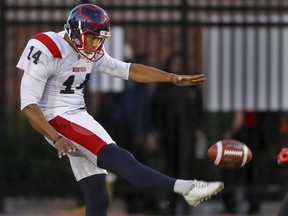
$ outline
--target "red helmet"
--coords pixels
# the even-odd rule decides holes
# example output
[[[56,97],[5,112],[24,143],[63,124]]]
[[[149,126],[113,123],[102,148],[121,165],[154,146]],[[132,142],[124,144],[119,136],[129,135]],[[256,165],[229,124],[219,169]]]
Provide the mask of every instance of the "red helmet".
[[[110,21],[108,16],[106,12],[100,7],[93,4],[81,4],[72,9],[65,25],[64,26],[71,40],[78,52],[88,59],[92,61],[96,61],[100,59],[104,54],[102,49],[105,39],[110,37]],[[92,50],[85,46],[85,41],[84,37],[86,33],[91,33],[95,35],[102,40],[97,48]],[[88,54],[84,52],[84,48],[88,50],[93,54]]]

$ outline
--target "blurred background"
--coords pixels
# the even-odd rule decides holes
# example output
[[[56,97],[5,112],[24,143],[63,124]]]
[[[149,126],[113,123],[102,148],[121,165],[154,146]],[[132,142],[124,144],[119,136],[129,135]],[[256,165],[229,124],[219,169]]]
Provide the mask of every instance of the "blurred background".
[[[142,84],[115,79],[99,74],[94,74],[85,90],[88,110],[109,132],[117,144],[130,150],[139,161],[171,176],[185,179],[222,180],[226,185],[224,192],[204,204],[206,211],[203,207],[189,208],[182,198],[160,191],[143,191],[133,187],[110,172],[108,180],[111,196],[111,215],[121,213],[155,215],[190,215],[216,213],[239,213],[243,215],[253,213],[275,215],[280,201],[288,188],[288,166],[277,166],[277,155],[282,147],[288,147],[288,60],[288,0],[107,0],[103,1],[57,0],[1,0],[0,23],[0,158],[0,213],[12,215],[49,215],[71,209],[83,216],[83,197],[71,171],[68,159],[58,160],[56,151],[50,147],[43,137],[36,133],[19,111],[19,89],[22,72],[16,69],[17,62],[28,40],[35,34],[41,31],[61,31],[71,9],[81,3],[94,3],[105,9],[111,19],[112,37],[105,44],[107,50],[112,56],[125,61],[142,63],[174,73],[195,74],[205,73],[207,80],[203,86],[177,87],[171,84]],[[206,155],[208,147],[224,138],[238,139],[248,145],[254,154],[251,164],[236,170],[224,170],[213,165]]]

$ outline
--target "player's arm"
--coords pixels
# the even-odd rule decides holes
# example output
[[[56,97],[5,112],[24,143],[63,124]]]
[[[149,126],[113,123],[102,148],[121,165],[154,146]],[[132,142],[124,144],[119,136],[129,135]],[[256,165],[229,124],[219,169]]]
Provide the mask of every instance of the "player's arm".
[[[54,65],[49,53],[44,49],[32,40],[30,40],[27,45],[22,54],[17,65],[18,68],[25,71],[22,78],[21,83],[20,89],[21,109],[23,113],[35,130],[52,141],[58,151],[59,158],[67,154],[65,153],[71,151],[76,150],[76,148],[71,141],[63,137],[48,123],[38,105],[38,103],[42,96],[48,79],[53,75],[51,71],[54,71]]]
[[[33,76],[27,72],[25,72],[21,80],[20,92],[21,108],[24,115],[28,120],[36,131],[40,133],[52,141],[56,139],[56,138],[60,136],[56,130],[48,123],[38,105],[37,105],[41,98],[45,87],[46,83],[45,79],[40,79]],[[39,65],[39,69],[43,69]]]
[[[184,86],[202,84],[206,79],[204,75],[205,74],[193,75],[179,75],[171,73],[169,73],[153,67],[145,66],[146,65],[132,63],[130,66],[129,73],[129,77],[128,79],[133,81],[146,83],[159,82],[171,82],[177,85]]]
[[[21,110],[30,123],[35,130],[49,139],[53,142],[58,151],[58,157],[61,158],[66,155],[67,152],[76,151],[76,147],[68,140],[63,137],[48,123],[38,105],[36,104],[30,104]]]
[[[47,121],[44,116],[42,112],[37,104],[30,104],[21,110],[24,115],[28,120],[34,129],[38,132],[52,141],[56,140],[60,135]]]
[[[66,155],[67,152],[76,151],[76,147],[72,143],[72,142],[67,139],[63,137],[48,123],[43,114],[41,110],[37,104],[41,97],[43,93],[45,86],[45,81],[36,78],[28,73],[24,73],[21,82],[21,92],[20,96],[21,100],[21,109],[24,115],[28,120],[34,129],[41,134],[51,140],[54,144],[58,151],[58,157],[61,158]]]

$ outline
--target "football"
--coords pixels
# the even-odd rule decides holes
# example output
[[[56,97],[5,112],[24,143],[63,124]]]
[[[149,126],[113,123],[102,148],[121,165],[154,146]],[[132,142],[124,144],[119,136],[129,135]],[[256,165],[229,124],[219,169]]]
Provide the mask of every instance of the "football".
[[[207,154],[211,161],[217,166],[224,168],[238,168],[242,167],[246,165],[251,161],[252,157],[252,153],[248,146],[241,142],[236,140],[229,139],[225,139],[219,141],[211,146],[208,150]]]

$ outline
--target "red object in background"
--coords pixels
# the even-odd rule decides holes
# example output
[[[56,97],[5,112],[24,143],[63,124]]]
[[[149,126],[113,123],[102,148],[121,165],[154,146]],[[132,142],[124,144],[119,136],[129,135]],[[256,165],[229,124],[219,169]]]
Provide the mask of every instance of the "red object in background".
[[[278,162],[277,160],[278,164],[282,165],[280,164],[288,163],[288,148],[282,148],[279,154],[278,155]]]
[[[245,112],[245,123],[246,127],[250,128],[254,126],[256,124],[257,118],[257,112]]]
[[[282,116],[280,119],[280,130],[281,134],[288,134],[288,121],[287,117]]]

